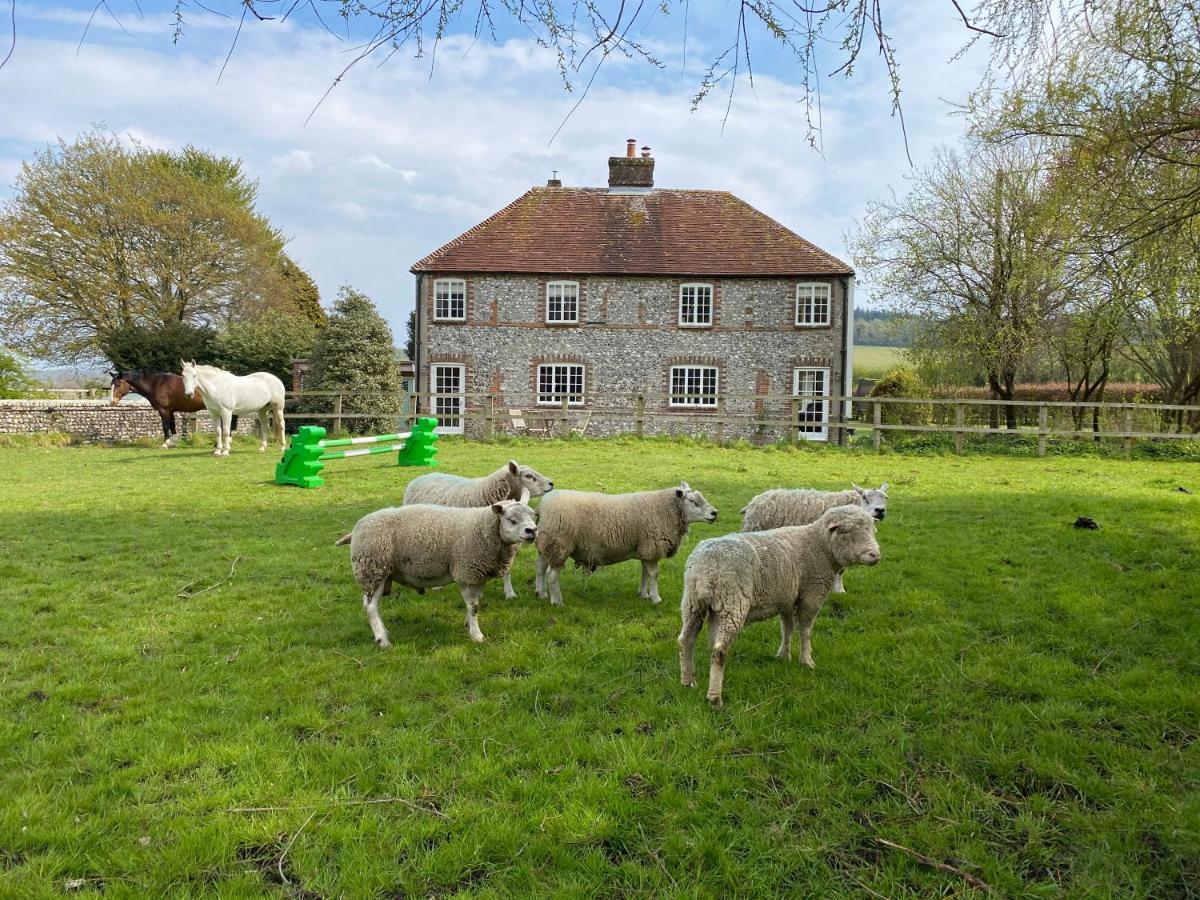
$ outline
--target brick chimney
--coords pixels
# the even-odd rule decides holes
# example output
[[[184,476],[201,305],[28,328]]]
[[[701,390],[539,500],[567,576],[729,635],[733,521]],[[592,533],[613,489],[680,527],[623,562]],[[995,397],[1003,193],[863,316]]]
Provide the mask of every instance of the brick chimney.
[[[643,147],[640,159],[636,154],[636,140],[631,138],[627,142],[626,155],[622,157],[615,156],[609,158],[609,178],[608,185],[610,190],[642,192],[650,190],[653,186],[654,161],[650,154],[650,147]]]

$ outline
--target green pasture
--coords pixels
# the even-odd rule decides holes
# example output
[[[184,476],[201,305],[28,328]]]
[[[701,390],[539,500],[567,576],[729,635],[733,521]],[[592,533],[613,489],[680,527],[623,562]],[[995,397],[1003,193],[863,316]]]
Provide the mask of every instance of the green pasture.
[[[853,374],[855,379],[862,378],[879,379],[889,370],[896,365],[906,361],[904,348],[880,346],[856,346],[853,351]]]
[[[638,599],[638,564],[563,574],[564,609],[533,596],[533,553],[522,550],[514,575],[520,598],[505,602],[499,580],[489,585],[480,621],[487,643],[468,641],[458,591],[398,592],[382,605],[394,649],[375,648],[339,537],[365,512],[398,502],[413,471],[374,457],[330,463],[324,489],[277,488],[270,479],[275,459],[239,442],[226,460],[202,448],[0,446],[0,896],[482,897],[923,897],[995,893],[1015,897],[1197,897],[1200,871],[1200,466],[1188,461],[876,454],[815,448],[735,449],[690,442],[617,440],[440,444],[443,470],[482,475],[514,456],[570,487],[611,491],[665,487],[685,478],[721,510],[717,524],[694,527],[678,558],[663,563],[659,608]],[[721,711],[679,684],[675,641],[683,559],[698,540],[738,528],[738,510],[758,491],[776,485],[840,486],[892,482],[879,567],[852,570],[815,625],[815,672],[775,659],[777,623],[751,624],[733,645]],[[1071,528],[1080,514],[1100,522],[1097,532]],[[698,671],[707,676],[707,644],[699,641]]]

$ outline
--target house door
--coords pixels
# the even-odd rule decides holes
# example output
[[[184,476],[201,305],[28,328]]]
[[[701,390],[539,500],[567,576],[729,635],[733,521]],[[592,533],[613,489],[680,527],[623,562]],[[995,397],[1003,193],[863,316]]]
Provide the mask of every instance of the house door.
[[[464,388],[465,376],[464,367],[460,365],[433,364],[431,368],[431,384],[432,388],[431,407],[433,414],[438,420],[438,427],[434,430],[440,434],[462,434],[464,430]]]
[[[793,395],[800,399],[799,422],[799,437],[808,440],[828,440],[828,407],[829,368],[795,368],[794,373],[794,384]]]

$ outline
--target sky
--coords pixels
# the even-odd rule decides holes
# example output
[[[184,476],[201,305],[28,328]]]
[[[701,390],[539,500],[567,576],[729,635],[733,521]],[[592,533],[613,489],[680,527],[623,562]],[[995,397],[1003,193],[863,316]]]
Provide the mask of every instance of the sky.
[[[185,34],[173,41],[174,0],[83,2],[16,2],[17,37],[12,57],[0,73],[0,203],[11,196],[21,162],[60,137],[68,140],[95,126],[166,150],[191,145],[238,159],[260,186],[259,208],[288,239],[288,253],[313,276],[328,307],[344,283],[371,295],[401,344],[416,285],[410,265],[556,173],[566,186],[605,186],[608,156],[623,155],[627,137],[653,148],[656,187],[729,190],[827,251],[851,262],[845,239],[871,200],[902,191],[912,172],[899,122],[891,114],[886,72],[868,42],[852,77],[822,79],[819,147],[810,146],[796,64],[766,33],[750,31],[754,78],[739,77],[732,99],[721,88],[692,112],[692,100],[705,69],[734,32],[736,5],[696,0],[666,16],[656,10],[638,35],[663,66],[609,57],[580,105],[581,86],[565,91],[553,55],[517,28],[501,26],[494,39],[474,37],[474,17],[452,23],[435,56],[417,57],[410,47],[357,66],[320,102],[366,32],[360,27],[338,39],[310,16],[264,23],[214,16],[194,0],[184,3]],[[978,83],[986,63],[986,47],[977,46],[955,58],[968,36],[950,0],[898,0],[883,4],[897,51],[909,153],[918,168],[938,144],[958,141],[965,127],[954,109]],[[0,59],[9,49],[4,33],[8,2],[0,0]],[[836,45],[820,49],[823,71],[836,67]],[[241,8],[234,0],[205,0],[208,10]],[[872,305],[870,285],[859,283],[857,306]]]

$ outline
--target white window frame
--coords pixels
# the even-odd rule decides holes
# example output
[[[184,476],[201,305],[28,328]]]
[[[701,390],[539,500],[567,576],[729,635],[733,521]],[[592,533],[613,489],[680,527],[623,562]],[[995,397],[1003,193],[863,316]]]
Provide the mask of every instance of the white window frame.
[[[558,391],[542,392],[542,378],[543,370],[551,370],[551,382],[553,387],[559,373],[554,370],[563,370],[564,376],[567,380],[567,389],[568,407],[580,407],[586,405],[586,365],[582,363],[566,362],[538,363],[536,374],[536,383],[537,405],[542,406],[561,406],[563,393]],[[572,392],[570,382],[572,369],[579,369],[579,392]]]
[[[466,376],[465,366],[460,364],[435,362],[430,364],[430,414],[439,419],[457,419],[457,425],[438,425],[435,429],[436,434],[464,434],[466,405],[465,400]],[[442,392],[438,383],[438,369],[457,369],[459,389],[455,392]]]
[[[434,305],[434,321],[466,321],[466,280],[459,278],[441,278],[434,281],[433,287]],[[452,312],[455,299],[461,303],[462,314],[457,316],[451,314],[439,314],[439,303],[445,301],[447,313]],[[452,292],[453,286],[457,286],[461,292],[461,297],[455,297]],[[445,297],[439,297],[439,289],[446,285],[446,293]]]
[[[580,296],[580,285],[578,281],[562,280],[556,280],[546,282],[545,299],[545,323],[550,324],[578,324],[579,320]],[[574,318],[551,318],[551,293],[553,288],[563,289],[569,286],[574,288]],[[560,294],[558,300],[565,305],[565,298]]]
[[[828,439],[828,428],[830,409],[830,386],[831,370],[827,367],[794,367],[793,372],[793,397],[811,400],[820,399],[820,406],[817,419],[805,418],[812,413],[808,410],[809,402],[803,403],[800,410],[800,424],[797,435],[805,440],[822,441]],[[801,377],[803,373],[822,373],[823,393],[814,393],[810,390],[801,393]]]
[[[795,296],[795,326],[800,327],[827,327],[831,325],[832,296],[832,286],[829,282],[815,281],[813,282],[801,282],[796,285]],[[824,318],[817,318],[817,299],[824,299]]]
[[[720,371],[718,366],[682,364],[670,366],[668,392],[669,390],[669,408],[716,408],[718,404],[718,396],[720,385]],[[679,393],[675,392],[676,372],[689,370],[700,372],[712,372],[712,392],[692,393],[687,392]],[[701,373],[700,380],[702,389],[705,376]]]
[[[689,328],[709,328],[713,326],[715,315],[715,294],[714,285],[710,283],[700,283],[684,283],[680,285],[678,301],[678,323],[680,327]],[[708,294],[707,303],[708,321],[685,321],[685,292],[689,290],[695,292],[700,289],[706,289]],[[695,293],[693,293],[692,305],[693,315],[695,315],[696,301]]]

